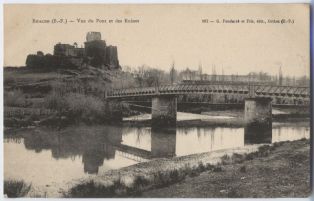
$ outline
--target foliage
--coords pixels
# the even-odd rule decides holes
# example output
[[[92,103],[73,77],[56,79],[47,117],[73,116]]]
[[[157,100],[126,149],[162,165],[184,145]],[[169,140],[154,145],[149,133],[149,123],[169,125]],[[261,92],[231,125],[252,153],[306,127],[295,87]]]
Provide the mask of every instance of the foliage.
[[[5,194],[10,198],[22,197],[26,196],[29,191],[30,191],[31,185],[32,184],[28,184],[23,181],[19,180],[5,180],[4,183],[4,194]]]
[[[99,98],[94,96],[77,93],[70,93],[62,95],[61,93],[57,93],[54,91],[45,98],[45,106],[49,109],[55,110],[60,114],[58,115],[64,116],[71,120],[75,122],[79,122],[81,121],[89,124],[102,123],[106,121],[113,120],[121,119],[123,115],[127,115],[130,111],[128,105],[124,103],[114,102],[106,102]]]
[[[4,106],[19,107],[24,107],[28,105],[28,103],[25,96],[22,92],[21,90],[14,90],[10,91],[4,91]]]

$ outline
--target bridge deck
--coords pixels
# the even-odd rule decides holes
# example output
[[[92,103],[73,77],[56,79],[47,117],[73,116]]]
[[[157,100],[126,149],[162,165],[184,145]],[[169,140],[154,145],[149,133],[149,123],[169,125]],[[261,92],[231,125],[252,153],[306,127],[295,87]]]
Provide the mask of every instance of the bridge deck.
[[[123,89],[116,89],[111,91],[107,94],[107,98],[117,98],[132,97],[145,96],[168,95],[173,95],[196,94],[212,94],[216,93],[221,94],[236,94],[240,95],[247,96],[251,95],[259,97],[282,97],[303,98],[308,99],[310,96],[310,88],[308,87],[277,86],[267,85],[247,85],[215,84],[205,85],[185,84],[180,85],[167,85],[156,87],[133,88]]]

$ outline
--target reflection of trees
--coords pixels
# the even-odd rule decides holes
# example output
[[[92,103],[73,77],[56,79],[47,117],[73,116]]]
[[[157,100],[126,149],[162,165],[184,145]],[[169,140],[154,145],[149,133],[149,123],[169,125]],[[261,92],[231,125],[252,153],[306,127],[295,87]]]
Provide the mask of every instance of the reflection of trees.
[[[24,136],[24,143],[26,148],[32,150],[39,152],[44,149],[50,149],[52,153],[52,157],[57,159],[62,158],[73,158],[76,156],[82,156],[82,161],[84,164],[84,171],[90,173],[98,173],[98,167],[102,165],[105,159],[111,159],[115,157],[115,149],[112,145],[121,143],[122,137],[122,130],[119,128],[111,126],[104,126],[102,127],[90,127],[68,128],[65,130],[58,132],[59,131],[36,130],[32,133]]]
[[[150,135],[150,129],[149,129],[146,127],[126,127],[124,128],[123,129],[123,135],[127,135],[132,132],[135,132],[136,134],[136,144],[141,144],[141,140],[142,136]]]
[[[141,136],[146,135],[148,134],[147,129],[141,128],[137,128],[136,131],[136,143],[139,144],[141,143]]]
[[[7,136],[5,134],[3,141],[5,143],[13,143],[20,144],[22,142],[22,138],[17,136],[9,136],[11,135]]]

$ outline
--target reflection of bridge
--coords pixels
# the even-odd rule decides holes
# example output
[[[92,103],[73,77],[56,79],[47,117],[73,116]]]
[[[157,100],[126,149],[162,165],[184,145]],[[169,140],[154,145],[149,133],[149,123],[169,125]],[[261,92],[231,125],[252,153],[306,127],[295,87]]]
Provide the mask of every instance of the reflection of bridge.
[[[142,159],[151,159],[152,157],[151,151],[149,151],[135,147],[130,146],[122,144],[118,144],[120,145],[114,145],[115,148],[119,151],[123,153],[127,153],[129,155],[123,154],[121,155],[123,155],[133,159],[133,160],[137,160],[139,159],[134,159],[133,155],[134,156],[136,156]]]
[[[245,98],[245,119],[246,123],[258,123],[266,124],[268,127],[271,122],[271,113],[272,107],[271,102],[273,98],[294,98],[308,102],[310,97],[310,87],[304,87],[282,86],[247,84],[237,84],[223,83],[219,84],[210,84],[204,85],[190,84],[168,85],[156,87],[135,88],[123,89],[116,89],[111,91],[105,95],[107,100],[115,99],[116,100],[123,100],[134,97],[152,97],[152,125],[176,125],[177,101],[177,96],[181,95],[200,94],[221,94],[225,95],[230,94],[235,94]]]
[[[310,87],[277,86],[269,85],[255,85],[233,84],[213,84],[207,85],[185,84],[180,85],[168,85],[156,87],[131,88],[125,89],[116,89],[111,91],[107,94],[107,98],[114,99],[142,96],[170,95],[198,94],[212,94],[216,93],[221,94],[237,94],[245,96],[266,97],[281,97],[304,98],[309,98],[310,94]]]

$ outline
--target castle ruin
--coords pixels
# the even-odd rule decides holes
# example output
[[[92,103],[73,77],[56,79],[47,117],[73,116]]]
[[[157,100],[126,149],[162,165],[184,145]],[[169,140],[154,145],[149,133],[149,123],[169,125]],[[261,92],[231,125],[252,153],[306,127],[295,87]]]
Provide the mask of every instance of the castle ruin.
[[[121,68],[119,64],[117,47],[115,46],[107,45],[105,41],[101,39],[101,32],[88,32],[86,36],[86,42],[84,43],[84,47],[78,47],[77,42],[72,45],[59,43],[54,46],[54,50],[53,55],[49,54],[44,55],[42,51],[38,51],[36,55],[32,54],[27,56],[26,63],[26,67],[39,68],[82,68],[88,66],[92,66],[97,68],[108,69],[119,69]]]

